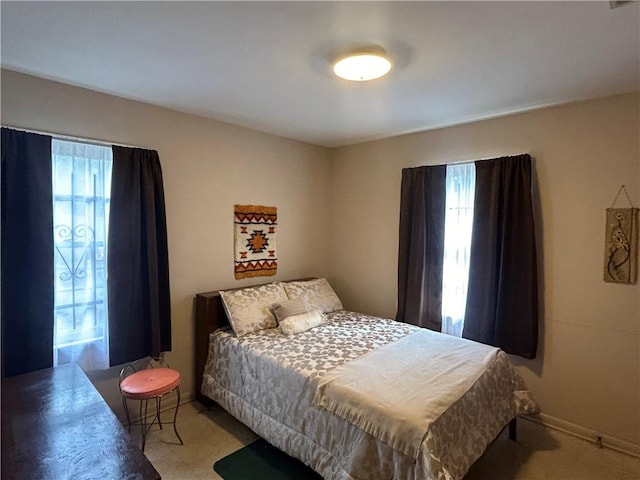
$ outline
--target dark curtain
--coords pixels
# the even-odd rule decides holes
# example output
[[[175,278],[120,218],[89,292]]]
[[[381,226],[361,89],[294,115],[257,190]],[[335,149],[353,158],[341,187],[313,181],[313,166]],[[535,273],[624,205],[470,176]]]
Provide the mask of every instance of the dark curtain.
[[[531,157],[523,155],[476,162],[476,179],[474,215],[468,293],[463,337],[502,348],[506,352],[529,358],[536,357],[538,333],[538,304],[536,248],[531,187]]]
[[[442,319],[441,314],[444,241],[446,167],[442,165],[402,169],[398,267],[398,308],[396,320],[417,325],[441,332]]]
[[[111,365],[117,365],[149,356],[158,356],[161,352],[171,350],[171,328],[168,257],[165,208],[162,175],[159,158],[156,151],[114,146],[108,243],[109,351]]]
[[[2,128],[1,147],[1,285],[2,347],[2,376],[10,376],[50,367],[53,363],[54,293],[54,268],[51,137],[6,128]]]

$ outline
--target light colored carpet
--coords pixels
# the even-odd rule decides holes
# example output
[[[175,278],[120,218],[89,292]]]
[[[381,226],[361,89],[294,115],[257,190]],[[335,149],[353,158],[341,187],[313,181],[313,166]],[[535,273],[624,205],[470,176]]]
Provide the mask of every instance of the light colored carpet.
[[[606,448],[601,449],[590,443],[522,419],[519,424],[517,443],[510,441],[504,432],[472,467],[464,480],[640,480],[640,459],[635,458]],[[184,441],[184,446],[179,445],[170,424],[160,431],[155,428],[148,435],[145,453],[165,480],[212,480],[221,478],[212,470],[213,463],[257,438],[255,434],[218,407],[207,410],[196,401],[181,406],[178,418],[178,429]],[[140,435],[132,430],[132,435],[137,439]]]

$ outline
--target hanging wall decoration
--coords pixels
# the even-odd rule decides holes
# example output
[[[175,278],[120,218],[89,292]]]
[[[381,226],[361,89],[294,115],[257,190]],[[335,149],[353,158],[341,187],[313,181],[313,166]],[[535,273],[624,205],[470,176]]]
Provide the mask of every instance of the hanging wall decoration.
[[[240,279],[261,276],[271,276],[276,274],[277,270],[276,238],[277,218],[277,208],[253,205],[234,205],[235,266],[235,278]]]
[[[611,208],[606,209],[605,252],[604,265],[604,280],[608,282],[631,284],[635,284],[637,279],[638,243],[638,215],[639,209],[633,206],[624,185],[622,185],[613,203]],[[623,190],[631,207],[627,208],[616,208],[615,203]]]

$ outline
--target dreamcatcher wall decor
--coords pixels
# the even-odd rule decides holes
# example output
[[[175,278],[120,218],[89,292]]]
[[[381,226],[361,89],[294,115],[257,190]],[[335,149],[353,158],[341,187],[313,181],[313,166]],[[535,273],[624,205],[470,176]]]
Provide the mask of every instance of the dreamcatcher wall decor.
[[[638,243],[638,215],[639,209],[634,207],[623,184],[617,194],[611,207],[606,210],[605,248],[604,269],[604,278],[606,282],[630,284],[635,284],[637,279]],[[616,208],[615,204],[623,191],[631,208]]]

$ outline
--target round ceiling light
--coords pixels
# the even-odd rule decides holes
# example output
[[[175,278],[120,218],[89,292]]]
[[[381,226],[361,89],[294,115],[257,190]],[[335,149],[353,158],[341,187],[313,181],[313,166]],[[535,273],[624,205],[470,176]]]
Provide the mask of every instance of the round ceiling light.
[[[333,70],[336,75],[344,79],[352,81],[366,81],[375,79],[383,76],[389,72],[391,68],[391,63],[385,53],[361,51],[340,58],[333,64]]]

